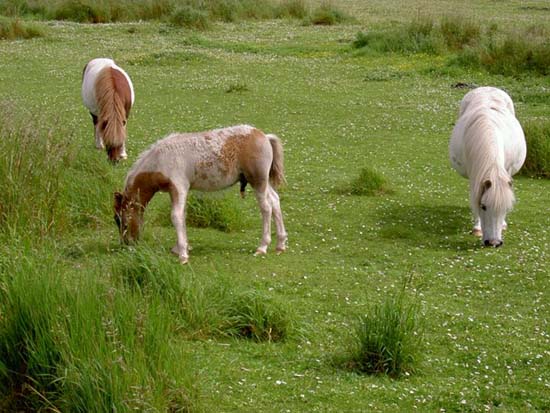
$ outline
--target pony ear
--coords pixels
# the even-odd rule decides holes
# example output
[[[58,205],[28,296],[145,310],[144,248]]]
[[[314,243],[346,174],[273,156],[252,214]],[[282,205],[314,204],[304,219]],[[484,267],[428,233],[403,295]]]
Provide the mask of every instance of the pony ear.
[[[117,211],[121,209],[124,196],[122,193],[117,191],[117,192],[114,193],[114,207]]]

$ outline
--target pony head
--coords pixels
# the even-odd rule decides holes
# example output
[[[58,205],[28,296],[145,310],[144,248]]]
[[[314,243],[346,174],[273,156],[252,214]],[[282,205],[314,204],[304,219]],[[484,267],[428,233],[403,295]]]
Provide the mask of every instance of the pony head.
[[[114,195],[114,218],[119,230],[121,241],[126,245],[136,242],[139,238],[140,229],[143,221],[143,214],[144,208],[139,201],[130,198],[123,193],[115,192]]]
[[[512,208],[515,199],[512,187],[512,183],[511,179],[499,179],[495,180],[485,180],[482,184],[479,198],[476,207],[480,220],[483,244],[486,246],[500,247],[503,243],[502,236],[502,232],[506,225],[505,220],[507,214]]]

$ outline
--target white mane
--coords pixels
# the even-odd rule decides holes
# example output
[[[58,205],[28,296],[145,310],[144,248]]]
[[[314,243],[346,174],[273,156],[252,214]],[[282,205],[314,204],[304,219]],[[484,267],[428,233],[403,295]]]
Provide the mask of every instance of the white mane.
[[[472,209],[478,210],[485,182],[490,181],[491,187],[486,194],[487,198],[486,202],[498,211],[507,211],[511,209],[515,200],[513,192],[509,184],[512,178],[504,167],[504,151],[502,131],[503,124],[501,112],[491,109],[480,108],[470,119],[464,133],[465,149],[471,162],[470,175],[471,184],[470,189],[471,193],[470,198]]]

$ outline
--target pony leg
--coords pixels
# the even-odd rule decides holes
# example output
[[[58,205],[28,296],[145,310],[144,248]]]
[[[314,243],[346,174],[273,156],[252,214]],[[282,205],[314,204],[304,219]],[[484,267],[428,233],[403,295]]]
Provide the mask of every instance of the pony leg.
[[[475,218],[474,225],[472,231],[472,235],[479,237],[483,236],[482,235],[481,225],[479,216],[476,216]]]
[[[90,112],[94,127],[95,141],[95,145],[98,150],[100,150],[104,149],[104,145],[103,140],[99,132],[98,125],[98,117]]]
[[[268,187],[270,200],[272,205],[273,217],[275,223],[277,236],[277,243],[276,250],[279,254],[285,251],[286,247],[286,242],[288,237],[284,225],[280,204],[280,200],[278,195],[276,191],[270,186]]]
[[[172,205],[171,220],[176,230],[177,238],[177,243],[171,250],[174,254],[178,256],[181,263],[184,264],[188,262],[188,246],[186,230],[185,213],[185,206],[187,195],[187,190],[179,190],[172,198]]]
[[[263,223],[263,233],[260,245],[256,250],[255,255],[263,255],[267,253],[267,248],[271,241],[271,222],[272,206],[270,201],[268,192],[267,185],[264,185],[264,191],[258,189],[257,188],[255,192],[257,201],[261,212]]]

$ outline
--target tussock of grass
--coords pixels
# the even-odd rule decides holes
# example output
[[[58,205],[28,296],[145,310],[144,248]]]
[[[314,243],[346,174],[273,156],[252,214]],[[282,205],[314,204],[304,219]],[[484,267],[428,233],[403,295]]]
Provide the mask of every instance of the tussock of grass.
[[[236,93],[249,91],[249,90],[248,86],[244,83],[232,83],[226,88],[225,92],[228,93]]]
[[[525,175],[550,178],[550,120],[539,120],[527,122],[523,125],[527,146],[527,156],[524,164],[522,168],[521,173]]]
[[[175,10],[170,17],[170,21],[174,26],[184,27],[192,29],[205,30],[210,27],[210,23],[208,14],[206,11],[195,8],[189,5],[182,5]]]
[[[186,209],[186,221],[188,225],[201,228],[213,228],[225,232],[231,232],[238,228],[242,227],[242,217],[239,211],[239,207],[236,200],[228,196],[221,197],[213,195],[199,194],[191,194],[188,198]]]
[[[353,350],[351,350],[348,365],[351,369],[370,374],[383,374],[396,378],[405,373],[415,373],[422,341],[422,335],[419,331],[419,317],[417,305],[411,304],[406,304],[403,290],[399,295],[387,298],[383,303],[372,306],[367,314],[360,319],[355,330]]]
[[[43,29],[35,23],[23,21],[17,18],[7,18],[0,15],[0,39],[12,40],[19,39],[28,39],[38,37],[43,37],[45,34]]]
[[[335,25],[350,20],[349,16],[337,8],[330,2],[324,2],[312,11],[310,15],[304,18],[304,22],[307,24],[318,25],[322,25],[326,26]]]
[[[281,18],[288,18],[305,19],[308,15],[309,11],[305,1],[303,0],[283,0],[279,5],[276,10],[276,17]]]
[[[344,185],[338,192],[344,194],[372,196],[383,194],[391,194],[393,191],[388,185],[385,178],[375,170],[371,168],[366,167],[361,169],[358,177],[351,181],[348,185]]]
[[[230,335],[260,342],[265,341],[269,342],[285,340],[292,329],[292,318],[278,305],[272,300],[257,293],[238,294],[232,301],[230,308]]]

